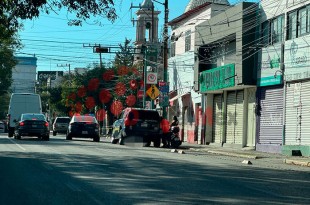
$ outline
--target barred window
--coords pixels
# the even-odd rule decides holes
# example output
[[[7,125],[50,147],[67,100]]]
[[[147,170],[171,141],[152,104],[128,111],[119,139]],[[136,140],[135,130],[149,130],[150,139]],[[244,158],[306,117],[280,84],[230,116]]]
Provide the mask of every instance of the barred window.
[[[174,57],[175,55],[176,43],[175,42],[171,42],[170,47],[170,57]]]
[[[185,32],[185,52],[190,51],[191,47],[191,30],[189,30]]]

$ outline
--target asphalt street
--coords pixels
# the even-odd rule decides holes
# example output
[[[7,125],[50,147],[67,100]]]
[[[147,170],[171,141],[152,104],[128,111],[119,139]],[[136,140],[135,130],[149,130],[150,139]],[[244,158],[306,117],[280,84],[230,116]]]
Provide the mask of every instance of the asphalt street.
[[[280,159],[262,159],[254,160],[252,165],[241,164],[243,158],[224,156],[182,148],[183,154],[162,148],[114,145],[109,143],[108,138],[102,138],[98,144],[89,139],[74,139],[70,141],[65,140],[65,136],[51,136],[50,141],[42,141],[35,138],[23,138],[19,141],[8,137],[4,134],[0,134],[0,161],[1,165],[0,174],[0,204],[91,204],[207,204],[308,204],[310,200],[310,173],[308,167],[294,166],[280,163]]]

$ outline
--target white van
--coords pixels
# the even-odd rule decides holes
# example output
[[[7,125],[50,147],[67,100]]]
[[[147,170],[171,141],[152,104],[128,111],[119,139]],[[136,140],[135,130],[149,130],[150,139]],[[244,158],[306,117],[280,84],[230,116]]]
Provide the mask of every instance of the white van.
[[[15,122],[13,121],[18,121],[19,117],[24,113],[42,113],[42,108],[40,95],[31,93],[13,93],[11,96],[9,108],[8,113],[8,137],[12,137],[14,132]]]

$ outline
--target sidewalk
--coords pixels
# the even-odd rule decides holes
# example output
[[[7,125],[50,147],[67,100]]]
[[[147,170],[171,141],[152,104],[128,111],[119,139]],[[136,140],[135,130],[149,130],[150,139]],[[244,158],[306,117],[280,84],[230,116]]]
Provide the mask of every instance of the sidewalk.
[[[212,154],[222,155],[236,157],[244,158],[249,160],[252,159],[269,158],[273,158],[282,159],[285,164],[297,165],[301,166],[310,167],[310,157],[306,157],[286,156],[281,154],[267,153],[260,152],[250,149],[238,149],[226,147],[221,147],[210,145],[202,145],[194,144],[183,142],[181,146],[180,145],[180,149],[186,149],[191,151],[202,152],[206,152]]]

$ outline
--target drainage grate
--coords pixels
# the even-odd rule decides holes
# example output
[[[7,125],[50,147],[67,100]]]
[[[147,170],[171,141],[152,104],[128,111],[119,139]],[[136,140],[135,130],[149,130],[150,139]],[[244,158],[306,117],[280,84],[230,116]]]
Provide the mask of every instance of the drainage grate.
[[[302,156],[302,154],[300,150],[292,150],[292,156]]]

